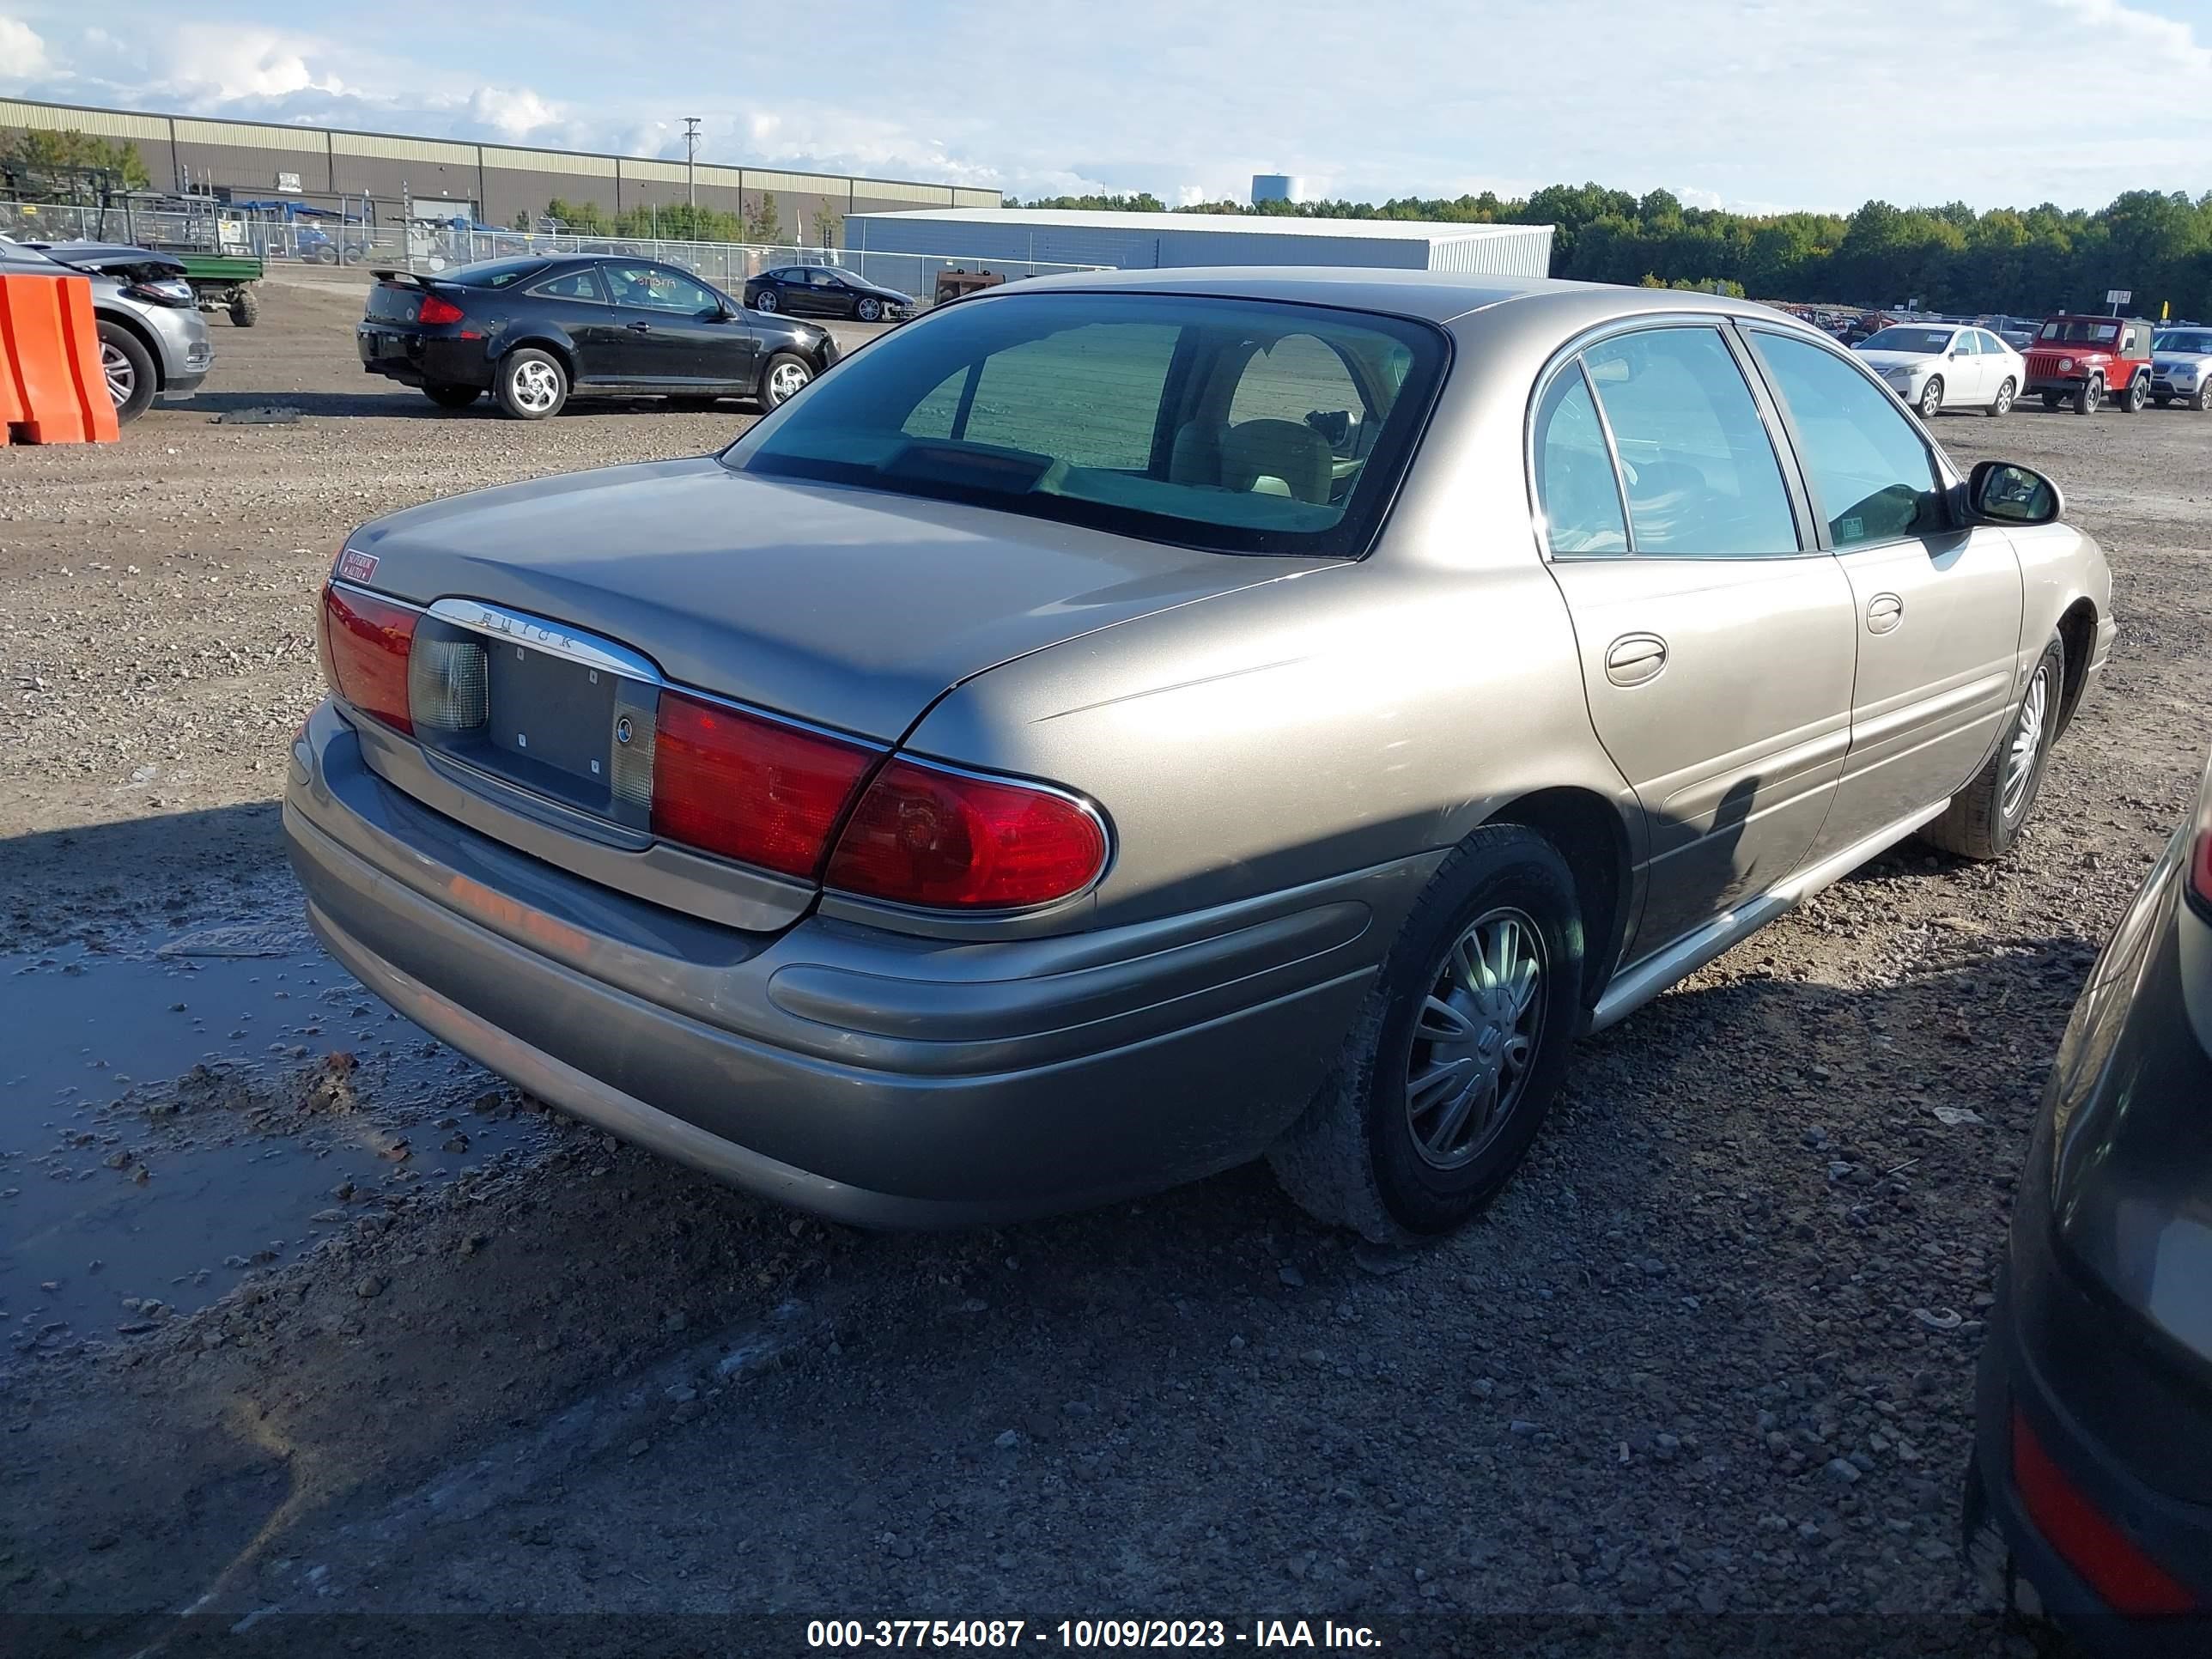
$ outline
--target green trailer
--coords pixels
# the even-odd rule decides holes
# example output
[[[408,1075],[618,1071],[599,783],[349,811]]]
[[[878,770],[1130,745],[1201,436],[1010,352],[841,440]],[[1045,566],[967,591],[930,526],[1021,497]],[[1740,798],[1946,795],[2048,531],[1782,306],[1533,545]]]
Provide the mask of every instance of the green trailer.
[[[198,252],[173,248],[166,251],[181,262],[202,312],[227,311],[234,326],[252,327],[258,319],[258,306],[253,286],[265,276],[264,261],[252,254]]]

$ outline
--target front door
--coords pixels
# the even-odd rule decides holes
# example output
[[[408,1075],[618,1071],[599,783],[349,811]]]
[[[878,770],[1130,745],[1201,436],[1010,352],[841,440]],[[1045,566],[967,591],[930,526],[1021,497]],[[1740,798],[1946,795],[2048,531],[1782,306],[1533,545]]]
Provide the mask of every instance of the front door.
[[[708,383],[735,385],[750,384],[752,336],[742,323],[726,318],[720,296],[700,282],[668,267],[641,262],[609,264],[605,270],[623,330],[632,337],[628,380],[647,385],[695,386]]]
[[[1535,441],[1539,489],[1553,573],[1572,615],[1594,726],[1612,758],[1636,789],[1650,829],[1644,903],[1626,950],[1629,961],[1650,955],[1781,880],[1802,862],[1826,817],[1847,750],[1854,652],[1852,594],[1836,562],[1811,544],[1802,501],[1780,465],[1771,433],[1771,409],[1747,380],[1737,346],[1718,325],[1685,324],[1644,327],[1603,337],[1554,371],[1540,404]]]
[[[1984,363],[1972,330],[1961,328],[1954,334],[1949,358],[1942,368],[1947,382],[1946,404],[1958,407],[1986,403],[1989,391],[1984,385]]]
[[[1973,777],[1998,739],[2020,690],[2023,579],[2012,543],[2001,529],[1958,523],[1947,481],[1927,443],[1875,382],[1845,356],[1801,337],[1754,328],[1747,331],[1789,419],[1816,514],[1850,590],[1857,647],[1850,755],[1820,850],[1838,851],[1948,798]]]

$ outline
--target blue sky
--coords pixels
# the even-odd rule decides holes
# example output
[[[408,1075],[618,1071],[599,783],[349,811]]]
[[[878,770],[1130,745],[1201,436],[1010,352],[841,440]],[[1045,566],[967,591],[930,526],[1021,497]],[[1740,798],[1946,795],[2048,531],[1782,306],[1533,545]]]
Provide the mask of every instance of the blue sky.
[[[1470,4],[1310,0],[1047,0],[823,5],[811,27],[805,6],[393,0],[374,6],[255,0],[205,9],[118,0],[0,0],[0,91],[51,99],[680,156],[683,115],[702,117],[705,157],[992,185],[1020,194],[1149,189],[1171,202],[1243,195],[1253,171],[1300,173],[1317,192],[1373,199],[1595,180],[1638,191],[1661,185],[1699,205],[1846,209],[1875,195],[1899,203],[2100,205],[2122,189],[2212,190],[2212,0],[1924,0],[1906,10],[1836,0],[1492,0]],[[2101,61],[2110,104],[2025,97],[2027,88]]]

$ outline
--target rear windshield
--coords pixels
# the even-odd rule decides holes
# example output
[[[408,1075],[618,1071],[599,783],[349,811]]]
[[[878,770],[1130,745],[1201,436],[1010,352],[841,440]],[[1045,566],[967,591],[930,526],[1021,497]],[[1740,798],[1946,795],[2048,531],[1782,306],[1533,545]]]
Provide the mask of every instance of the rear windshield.
[[[750,473],[955,501],[1221,552],[1356,556],[1365,550],[1403,471],[1445,364],[1441,331],[1409,320],[1322,307],[1179,295],[1061,293],[973,299],[884,337],[724,453],[725,464]]]
[[[477,264],[441,274],[437,280],[465,287],[484,289],[502,289],[512,285],[544,268],[546,262],[544,258],[518,258]]]
[[[1935,354],[1949,350],[1955,331],[1948,328],[1933,329],[1917,326],[1893,325],[1879,331],[1860,343],[1863,349],[1917,354]]]
[[[2117,322],[2102,322],[2088,319],[2056,319],[2044,323],[2039,337],[2042,340],[2073,343],[2112,343],[2118,338],[2119,326]]]

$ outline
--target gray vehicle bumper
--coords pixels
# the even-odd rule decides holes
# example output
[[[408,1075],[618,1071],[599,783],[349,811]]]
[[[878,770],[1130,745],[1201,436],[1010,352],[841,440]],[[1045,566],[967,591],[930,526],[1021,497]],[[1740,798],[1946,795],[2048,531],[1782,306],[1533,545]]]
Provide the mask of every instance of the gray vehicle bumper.
[[[550,1104],[761,1195],[853,1224],[900,1227],[992,1224],[1134,1196],[1249,1160],[1310,1100],[1352,1024],[1382,950],[1436,861],[1427,856],[1212,911],[1075,935],[984,943],[922,939],[811,915],[779,933],[746,933],[636,900],[566,872],[433,812],[369,770],[352,726],[325,702],[295,743],[283,817],[313,927],[343,966],[411,1020]]]

